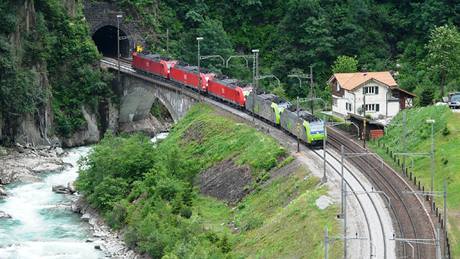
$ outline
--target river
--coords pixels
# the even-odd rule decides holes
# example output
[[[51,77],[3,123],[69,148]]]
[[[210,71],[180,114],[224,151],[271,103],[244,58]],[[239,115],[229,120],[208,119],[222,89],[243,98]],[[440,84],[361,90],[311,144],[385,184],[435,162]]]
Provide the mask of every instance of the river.
[[[64,185],[76,179],[78,167],[77,162],[80,157],[86,155],[90,151],[90,147],[82,147],[69,150],[67,155],[63,158],[64,162],[74,165],[59,173],[41,175],[42,181],[33,183],[20,183],[8,185],[6,189],[9,196],[0,201],[0,210],[12,215],[12,219],[0,219],[0,258],[64,258],[68,259],[77,258],[101,258],[105,255],[94,247],[94,243],[85,241],[92,238],[89,224],[81,220],[78,214],[73,213],[69,208],[71,201],[71,196],[53,193],[51,189],[53,185]]]

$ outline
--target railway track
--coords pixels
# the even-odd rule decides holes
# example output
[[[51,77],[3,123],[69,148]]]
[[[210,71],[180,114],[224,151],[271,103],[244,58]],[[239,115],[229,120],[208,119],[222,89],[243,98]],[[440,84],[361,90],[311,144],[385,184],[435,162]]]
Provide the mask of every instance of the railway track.
[[[369,180],[377,188],[390,196],[391,204],[391,213],[393,214],[394,224],[401,237],[408,238],[434,238],[434,225],[429,215],[426,211],[421,200],[417,196],[411,195],[404,195],[400,192],[412,189],[401,177],[397,178],[397,173],[392,170],[388,165],[384,164],[383,168],[376,167],[377,162],[381,164],[379,160],[374,157],[357,157],[348,159],[352,165],[359,169]],[[356,193],[370,191],[365,189],[364,185],[354,173],[346,166],[344,166],[344,174],[349,174],[351,178],[359,184],[360,188],[355,188],[348,179],[344,179],[350,191],[356,199],[360,207],[364,214],[369,235],[369,249],[371,258],[376,255],[372,253],[376,237],[372,235],[373,230],[367,214],[363,204],[363,199]],[[328,127],[328,144],[340,152],[340,145],[345,145],[345,152],[350,153],[364,152],[365,150],[342,134],[336,130]],[[435,258],[434,248],[423,245],[416,245],[415,250],[415,257],[411,257],[411,248],[407,245],[399,244],[397,254],[399,258],[414,258],[420,259],[431,258]],[[376,213],[383,238],[385,258],[391,258],[386,256],[388,243],[387,236],[391,233],[385,233],[385,228],[382,221],[380,213],[374,200],[369,193],[365,194],[368,203],[370,202]],[[121,69],[129,72],[136,73],[131,67],[130,60],[126,59],[120,59],[120,63]],[[117,59],[103,59],[101,62],[112,66],[117,63]],[[342,173],[329,161],[327,161],[328,165],[332,168],[334,172],[340,175]],[[337,161],[341,161],[333,154],[327,151],[327,155]],[[316,150],[312,151],[322,159],[322,154]],[[154,78],[161,81],[167,81],[162,78]],[[393,176],[386,179],[385,175]],[[168,82],[174,84],[174,82]]]
[[[370,156],[350,157],[346,159],[360,170],[371,181],[374,186],[388,195],[391,202],[391,210],[395,223],[395,227],[399,233],[395,233],[397,237],[417,239],[435,239],[434,232],[435,234],[434,224],[422,201],[416,195],[402,193],[405,191],[413,191],[413,188],[408,184],[390,167],[375,156],[369,155]],[[436,258],[435,249],[435,245],[418,244],[414,244],[413,248],[406,243],[397,243],[397,252],[398,258],[412,258],[421,259]],[[328,127],[328,144],[340,152],[341,146],[344,146],[345,153],[359,153],[368,152],[348,137],[333,128]]]

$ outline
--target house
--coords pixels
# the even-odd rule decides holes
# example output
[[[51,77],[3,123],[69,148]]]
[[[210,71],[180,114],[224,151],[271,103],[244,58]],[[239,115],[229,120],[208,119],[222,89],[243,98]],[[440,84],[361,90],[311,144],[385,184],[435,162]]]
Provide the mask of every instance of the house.
[[[398,86],[392,75],[388,70],[383,72],[368,72],[346,73],[335,73],[328,81],[329,86],[331,87],[333,104],[332,107],[332,112],[336,115],[343,117],[349,116],[360,117],[369,117],[374,120],[383,120],[391,118],[397,114],[401,110],[407,108],[412,107],[413,99],[415,95],[398,87]]]

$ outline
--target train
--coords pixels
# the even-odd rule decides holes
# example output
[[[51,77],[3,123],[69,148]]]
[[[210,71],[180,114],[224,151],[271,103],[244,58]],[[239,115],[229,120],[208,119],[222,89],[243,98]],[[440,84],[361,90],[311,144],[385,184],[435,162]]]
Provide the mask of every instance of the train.
[[[298,137],[302,142],[315,147],[325,139],[325,123],[304,109],[297,110],[290,102],[279,97],[271,93],[257,92],[253,90],[251,85],[246,84],[239,80],[230,78],[224,75],[219,75],[200,68],[200,72],[198,72],[198,67],[188,65],[179,61],[166,58],[156,54],[132,52],[132,68],[141,73],[155,76],[166,80],[170,80],[178,84],[189,88],[202,94],[209,96],[222,102],[228,103],[234,106],[260,118],[276,127],[280,128],[294,136]]]

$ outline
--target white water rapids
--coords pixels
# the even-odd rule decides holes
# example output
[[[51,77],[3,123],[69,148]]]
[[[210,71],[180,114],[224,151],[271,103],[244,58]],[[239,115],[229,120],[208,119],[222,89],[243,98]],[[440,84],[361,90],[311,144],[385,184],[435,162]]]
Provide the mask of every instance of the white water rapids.
[[[12,215],[12,219],[0,219],[0,258],[64,258],[68,259],[77,258],[103,258],[104,254],[94,248],[94,243],[87,243],[86,240],[92,237],[89,225],[81,220],[78,214],[73,213],[69,208],[71,201],[69,196],[52,192],[52,185],[66,185],[76,179],[78,167],[77,162],[80,157],[89,153],[90,147],[82,147],[69,150],[68,154],[63,158],[64,162],[73,164],[60,173],[48,174],[43,174],[41,182],[12,184],[6,188],[9,196],[0,201],[0,210]]]

